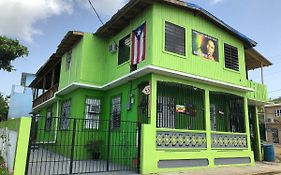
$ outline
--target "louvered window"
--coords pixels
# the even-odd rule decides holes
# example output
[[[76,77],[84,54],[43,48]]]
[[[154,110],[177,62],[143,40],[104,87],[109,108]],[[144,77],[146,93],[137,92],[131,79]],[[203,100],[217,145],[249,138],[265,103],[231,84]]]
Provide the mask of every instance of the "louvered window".
[[[236,71],[239,71],[239,67],[238,54],[238,50],[237,48],[227,44],[224,44],[224,49],[225,63],[225,67]]]
[[[185,56],[185,28],[179,26],[171,23],[169,22],[165,22],[165,50],[171,52]]]
[[[112,104],[111,108],[111,112],[112,126],[113,130],[115,128],[120,128],[121,120],[121,96],[117,96],[117,97],[112,98],[111,104]]]

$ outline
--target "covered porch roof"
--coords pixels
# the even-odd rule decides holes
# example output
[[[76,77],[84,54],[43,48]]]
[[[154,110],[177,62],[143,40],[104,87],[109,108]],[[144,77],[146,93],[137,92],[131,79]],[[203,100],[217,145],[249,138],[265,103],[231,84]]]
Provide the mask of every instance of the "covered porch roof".
[[[68,52],[83,36],[84,34],[83,32],[75,31],[69,31],[64,37],[60,44],[59,44],[55,53],[53,53],[45,63],[44,65],[40,67],[38,71],[36,73],[36,77],[31,83],[29,86],[30,87],[34,87],[41,81],[43,76],[60,61],[64,53]]]
[[[256,50],[257,49],[251,48],[247,48],[249,49],[245,49],[245,58],[247,70],[253,70],[259,68],[265,67],[267,66],[271,66],[272,64],[271,62]]]

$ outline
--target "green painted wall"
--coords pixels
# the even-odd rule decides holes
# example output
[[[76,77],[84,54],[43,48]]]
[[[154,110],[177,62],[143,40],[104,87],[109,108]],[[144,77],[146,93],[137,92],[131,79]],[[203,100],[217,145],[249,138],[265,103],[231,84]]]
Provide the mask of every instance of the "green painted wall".
[[[71,65],[69,70],[66,70],[66,57],[67,53],[65,53],[62,57],[61,65],[60,78],[59,85],[59,89],[61,89],[74,82],[80,81],[79,80],[79,75],[82,70],[81,68],[81,64],[82,52],[83,42],[79,42],[72,48]]]
[[[229,34],[210,22],[204,19],[198,15],[197,16],[192,13],[188,11],[162,4],[156,2],[153,8],[153,43],[153,47],[152,52],[153,56],[152,64],[156,66],[167,68],[208,78],[245,86],[247,85],[246,82],[245,62],[244,53],[244,47],[242,42],[236,38]],[[205,34],[209,35],[218,39],[219,53],[219,62],[211,61],[201,57],[196,56],[192,54],[192,30],[195,30]],[[170,22],[185,28],[186,32],[186,56],[182,56],[165,51],[164,45],[165,35],[165,29],[164,25],[165,21]],[[229,44],[238,48],[239,62],[239,72],[233,71],[224,67],[224,51],[223,47],[224,43]]]
[[[26,163],[28,150],[29,142],[29,132],[31,124],[31,118],[27,117],[22,117],[22,118],[10,120],[3,122],[0,123],[0,127],[6,127],[10,130],[16,131],[18,133],[16,146],[16,150],[14,164],[14,175],[24,175],[25,173]]]

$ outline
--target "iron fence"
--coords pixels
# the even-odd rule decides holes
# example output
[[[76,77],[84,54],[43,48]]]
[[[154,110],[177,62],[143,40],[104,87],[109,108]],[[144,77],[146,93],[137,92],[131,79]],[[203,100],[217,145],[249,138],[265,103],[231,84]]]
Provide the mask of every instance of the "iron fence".
[[[72,174],[92,173],[96,172],[117,171],[139,171],[140,143],[140,123],[133,121],[120,121],[120,128],[113,128],[111,120],[99,120],[72,118],[64,119],[60,117],[52,117],[51,119],[46,117],[34,117],[32,123],[30,141],[29,147],[26,173],[27,175]]]

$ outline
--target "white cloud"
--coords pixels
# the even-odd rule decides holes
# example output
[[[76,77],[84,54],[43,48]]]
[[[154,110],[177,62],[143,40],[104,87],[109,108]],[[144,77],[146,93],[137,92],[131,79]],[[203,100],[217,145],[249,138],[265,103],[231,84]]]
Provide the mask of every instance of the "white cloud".
[[[112,16],[114,14],[128,2],[128,0],[91,0],[92,3],[96,9],[99,14],[105,16]],[[82,4],[82,6],[87,8],[88,9],[92,8],[91,7],[87,0],[75,0],[80,4]]]
[[[42,34],[42,31],[34,26],[35,23],[41,20],[44,20],[53,16],[59,15],[65,13],[72,14],[73,10],[73,7],[70,1],[64,0],[0,0],[0,9],[1,13],[0,18],[0,35],[6,35],[14,37],[23,39],[29,42],[31,42],[34,35],[38,34]]]
[[[86,10],[92,11],[88,0],[0,0],[0,13],[1,11],[0,20],[0,35],[5,35],[16,38],[22,39],[29,42],[32,42],[34,35],[39,35],[44,33],[42,29],[38,28],[36,25],[37,22],[44,22],[46,19],[66,13],[70,15],[76,10]],[[102,17],[107,17],[111,16],[119,10],[123,6],[129,1],[127,0],[90,0],[98,12]],[[74,8],[78,6],[79,8]]]
[[[217,4],[225,0],[211,0],[212,5],[213,4]]]

